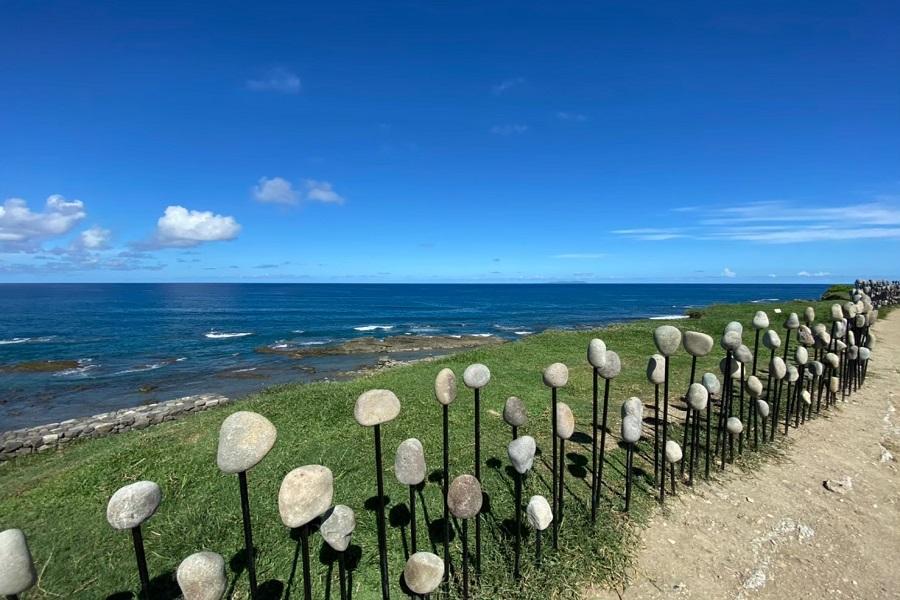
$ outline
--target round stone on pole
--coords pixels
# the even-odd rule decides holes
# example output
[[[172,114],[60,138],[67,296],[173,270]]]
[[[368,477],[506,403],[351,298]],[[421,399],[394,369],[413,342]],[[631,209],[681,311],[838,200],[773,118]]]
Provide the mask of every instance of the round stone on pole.
[[[476,518],[481,511],[483,499],[481,485],[476,477],[466,474],[454,479],[449,488],[448,501],[451,513],[458,519],[462,520],[461,531],[463,571],[462,575],[463,585],[463,598],[468,600],[468,592],[469,582],[468,567],[469,561],[468,557],[467,524],[469,519]]]
[[[664,325],[654,329],[654,342],[660,354],[664,356],[663,422],[662,443],[663,447],[667,447],[668,437],[669,374],[669,359],[678,349],[681,345],[682,337],[681,331],[675,327],[670,325]],[[665,498],[665,482],[663,476],[660,482],[660,502],[664,502]]]
[[[475,477],[481,482],[481,460],[480,451],[481,445],[480,416],[480,391],[490,382],[491,374],[487,366],[479,363],[470,364],[464,371],[463,379],[466,386],[474,391],[474,429]],[[475,567],[476,577],[480,577],[481,571],[481,518],[479,514],[475,518]]]
[[[564,512],[564,495],[565,487],[564,483],[566,466],[565,445],[565,441],[571,438],[574,433],[575,427],[575,420],[573,412],[566,403],[559,402],[556,407],[556,434],[559,439],[559,469],[557,501],[557,509],[556,513],[558,518],[554,522],[554,548],[557,548],[558,530],[562,523]]]
[[[27,591],[36,583],[37,577],[31,554],[24,533],[18,529],[8,529],[0,532],[0,595],[14,597]]]
[[[542,532],[546,530],[551,524],[553,520],[553,513],[550,505],[545,497],[538,495],[531,497],[526,508],[526,514],[530,525],[535,531],[535,562],[536,566],[540,566],[541,562],[541,552]]]
[[[349,595],[349,587],[347,583],[345,559],[345,553],[350,544],[351,538],[356,526],[355,514],[353,510],[347,506],[338,504],[325,513],[319,530],[324,540],[338,554],[339,578],[339,583],[341,599],[345,600]]]
[[[517,397],[511,396],[506,400],[503,411],[503,419],[512,429],[512,439],[518,438],[518,428],[527,425],[527,410],[523,401]]]
[[[558,421],[559,414],[557,401],[557,391],[559,387],[565,386],[568,381],[568,369],[563,363],[553,363],[544,369],[542,376],[544,385],[551,388],[551,441],[553,445],[552,450],[552,494],[554,511],[557,511],[561,500],[559,491],[560,487],[559,478],[560,465],[564,462],[564,458],[559,456]],[[555,550],[558,546],[558,528],[554,526],[553,539],[553,546]]]
[[[621,372],[621,362],[617,353],[611,350],[607,350],[603,364],[594,368],[598,375],[604,379],[604,390],[601,421],[599,429],[600,433],[600,441],[599,456],[593,461],[592,484],[592,521],[596,521],[597,507],[602,489],[608,414],[609,395],[611,382]],[[592,432],[592,438],[596,441],[597,429],[597,411],[595,410],[593,415]]]
[[[514,569],[514,578],[518,579],[520,575],[521,535],[522,489],[523,479],[533,465],[536,449],[536,442],[532,437],[526,435],[511,441],[507,448],[509,459],[516,473],[515,478],[514,498],[515,504],[515,524]]]
[[[114,529],[131,531],[140,580],[142,588],[141,593],[145,600],[149,600],[149,578],[141,530],[141,524],[151,517],[156,511],[161,503],[162,495],[159,486],[151,481],[139,481],[123,487],[116,491],[110,499],[107,508],[107,520]]]
[[[444,566],[441,558],[431,552],[418,552],[412,554],[407,561],[403,573],[404,580],[409,590],[418,595],[425,596],[436,590],[444,577]]]
[[[408,486],[410,519],[410,543],[411,553],[415,554],[417,550],[417,526],[415,489],[425,480],[426,470],[424,451],[421,441],[410,437],[399,444],[395,457],[395,475],[399,483]]]
[[[442,488],[444,504],[443,513],[444,570],[445,582],[448,582],[449,572],[449,554],[450,520],[449,509],[447,505],[447,496],[449,485],[449,405],[457,398],[457,379],[455,373],[450,368],[444,368],[435,376],[434,389],[435,396],[442,408]]]
[[[181,562],[176,571],[176,579],[183,596],[183,600],[220,600],[226,592],[227,582],[225,571],[225,562],[222,556],[216,553],[204,551],[190,555]]]

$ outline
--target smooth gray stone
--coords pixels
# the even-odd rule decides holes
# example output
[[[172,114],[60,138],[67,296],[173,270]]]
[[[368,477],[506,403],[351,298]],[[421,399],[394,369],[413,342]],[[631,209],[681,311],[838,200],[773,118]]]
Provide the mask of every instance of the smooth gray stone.
[[[731,379],[741,379],[741,363],[735,359],[732,359],[730,366],[732,370],[730,376]],[[727,378],[729,376],[726,372],[726,368],[728,365],[727,357],[720,360],[719,369],[723,376],[723,378]]]
[[[621,436],[624,442],[629,444],[633,444],[639,441],[641,434],[641,421],[636,417],[632,415],[627,415],[622,419],[621,426]]]
[[[741,323],[737,321],[730,321],[725,327],[723,333],[728,333],[726,332],[732,331],[737,332],[738,336],[742,336],[743,332],[743,327]]]
[[[517,473],[522,474],[526,474],[533,466],[536,450],[536,443],[533,437],[525,435],[517,438],[509,443],[507,448],[510,461]]]
[[[811,306],[807,306],[804,311],[804,319],[807,325],[811,325],[815,320],[815,309]]]
[[[222,556],[213,552],[203,551],[191,555],[184,559],[179,565],[176,572],[176,578],[183,595],[183,600],[220,600],[227,590],[227,581],[225,573],[225,562]]]
[[[575,427],[575,420],[573,412],[567,404],[563,402],[558,402],[556,407],[557,427],[557,436],[563,440],[567,440],[573,435]]]
[[[809,354],[807,348],[800,346],[795,350],[795,362],[799,365],[803,365],[807,364],[809,358]]]
[[[687,394],[687,402],[691,409],[694,410],[701,411],[706,409],[709,397],[709,392],[701,383],[692,383],[689,387]]]
[[[793,365],[787,365],[787,377],[788,381],[792,383],[796,383],[799,379],[799,372],[797,368]]]
[[[457,477],[452,481],[448,491],[448,506],[451,513],[456,517],[460,519],[469,519],[474,517],[480,512],[482,505],[482,490],[479,481],[472,475],[465,474]]]
[[[588,355],[588,361],[595,369],[603,366],[606,360],[606,345],[604,341],[595,337],[589,343],[587,357]]]
[[[799,343],[805,346],[809,347],[815,345],[815,338],[812,331],[807,325],[802,325],[798,330],[798,337]]]
[[[836,303],[831,305],[830,309],[832,322],[838,321],[843,318],[843,312],[842,307]]]
[[[611,380],[618,376],[621,370],[621,364],[619,356],[616,352],[607,349],[605,363],[600,367],[598,367],[598,374],[604,379]]]
[[[404,580],[409,590],[419,595],[430,594],[440,586],[444,575],[444,564],[442,558],[430,552],[418,552],[409,557],[404,568],[403,574]]]
[[[823,323],[817,323],[812,326],[813,333],[816,337],[822,333],[827,333],[829,328]]]
[[[18,529],[8,529],[0,532],[0,595],[9,596],[21,594],[29,589],[36,583],[37,577],[30,551],[24,533]]]
[[[114,529],[120,530],[131,529],[138,526],[151,517],[156,511],[162,499],[161,489],[157,484],[151,481],[139,481],[123,487],[116,491],[110,499],[107,508],[107,520]]]
[[[435,396],[439,403],[446,406],[451,404],[456,398],[457,394],[457,383],[455,374],[450,368],[443,368],[436,376],[434,384],[434,390]]]
[[[409,486],[417,485],[424,481],[426,474],[426,468],[423,444],[417,439],[413,438],[409,438],[400,443],[396,452],[394,465],[395,475],[399,483]]]
[[[335,506],[327,512],[323,521],[320,527],[320,533],[327,544],[336,551],[341,552],[345,551],[349,546],[356,525],[355,512],[348,506],[339,504]]]
[[[763,419],[769,418],[770,410],[770,406],[766,401],[762,400],[757,400],[757,412],[759,416]]]
[[[831,376],[829,383],[829,388],[830,392],[835,393],[839,392],[839,378],[835,376]]]
[[[848,347],[847,352],[848,358],[851,360],[857,360],[859,355],[859,347],[854,345]]]
[[[809,364],[811,369],[816,377],[821,377],[824,373],[824,366],[822,362],[818,361],[811,361]]]
[[[770,329],[765,332],[763,339],[763,343],[765,347],[771,350],[779,348],[781,346],[781,342],[780,338],[778,334],[775,330]]]
[[[399,399],[391,390],[373,389],[365,392],[358,397],[354,409],[354,417],[361,426],[372,426],[389,422],[398,416],[401,409]]]
[[[741,335],[733,330],[725,332],[722,337],[720,343],[721,346],[724,350],[734,352],[741,346],[742,342]]]
[[[855,318],[857,312],[857,308],[855,303],[849,301],[844,303],[842,307],[842,311],[845,317],[850,318]]]
[[[780,380],[786,376],[787,372],[787,367],[783,359],[776,355],[770,362],[769,367],[769,375],[775,379]]]
[[[537,531],[544,531],[549,527],[553,519],[553,515],[551,507],[545,496],[536,495],[531,497],[527,505],[526,510],[527,518],[531,527]]]
[[[480,389],[486,386],[489,382],[491,378],[491,373],[487,366],[479,363],[475,363],[468,366],[465,370],[463,376],[464,382],[467,387],[471,389]]]
[[[808,405],[812,404],[811,403],[811,395],[809,391],[805,389],[801,391],[801,397],[804,403]]]
[[[846,324],[843,320],[836,322],[835,333],[833,337],[839,338],[843,338],[845,334],[846,328]]]
[[[786,329],[790,330],[794,330],[798,329],[800,325],[800,321],[797,313],[791,312],[787,318],[784,325]]]
[[[837,354],[828,351],[824,357],[824,361],[827,365],[833,369],[837,368],[839,364],[839,358]]]
[[[864,344],[869,350],[874,350],[877,342],[877,338],[873,332],[870,332]]]
[[[511,396],[506,401],[503,412],[503,417],[506,423],[513,427],[523,427],[527,422],[527,411],[524,402],[517,397]]]
[[[831,335],[827,332],[823,332],[816,335],[816,346],[819,348],[826,348],[830,346],[831,342]]]
[[[665,458],[667,463],[672,464],[676,464],[682,460],[683,454],[680,446],[675,440],[667,440],[665,447]]]
[[[655,344],[660,353],[664,356],[671,356],[676,352],[681,344],[682,335],[680,330],[673,326],[669,325],[664,325],[656,328],[653,335]]]
[[[852,331],[848,331],[846,335],[846,342],[848,346],[852,346],[856,345],[856,341],[854,332]]]
[[[721,391],[721,384],[718,378],[715,374],[707,372],[702,377],[701,382],[711,396],[717,396]]]
[[[847,345],[844,341],[840,340],[836,340],[834,344],[837,352],[840,352],[846,350],[847,346]]]
[[[643,410],[644,408],[643,403],[638,397],[630,397],[621,405],[621,414],[622,418],[628,415],[634,416],[640,420],[643,420]]]
[[[331,505],[333,497],[333,474],[329,468],[319,465],[307,465],[292,470],[284,478],[279,489],[278,500],[279,511],[283,524],[291,529],[303,526],[326,512]]]
[[[754,316],[752,322],[754,328],[758,330],[765,329],[769,327],[769,320],[767,314],[763,311],[757,311]]]
[[[217,455],[217,463],[220,470],[228,475],[246,471],[258,464],[272,448],[277,438],[277,431],[274,425],[266,418],[256,413],[247,411],[238,411],[228,416],[223,422],[220,428]]]
[[[763,391],[763,387],[762,383],[758,377],[751,375],[747,379],[744,385],[747,391],[751,398],[758,399],[762,395]]]
[[[743,425],[740,419],[736,416],[732,416],[727,419],[726,426],[727,431],[732,435],[736,435],[740,434],[743,430]]]
[[[685,349],[691,356],[698,357],[706,356],[713,349],[714,341],[712,337],[704,333],[693,331],[686,331],[683,336],[683,345]]]
[[[860,347],[859,350],[859,359],[862,360],[869,360],[871,356],[871,351],[869,348],[865,347]]]
[[[662,385],[664,381],[665,370],[664,365],[664,357],[659,354],[652,354],[649,359],[646,374],[649,382],[654,385]]]
[[[559,388],[563,387],[567,384],[569,375],[567,366],[562,363],[557,362],[550,365],[543,370],[543,381],[545,386],[553,388]]]
[[[751,365],[753,361],[753,354],[749,348],[746,345],[742,344],[734,352],[735,358],[743,364],[747,365]]]
[[[860,314],[855,317],[854,323],[857,328],[861,328],[865,326],[866,324],[866,315],[862,314]]]

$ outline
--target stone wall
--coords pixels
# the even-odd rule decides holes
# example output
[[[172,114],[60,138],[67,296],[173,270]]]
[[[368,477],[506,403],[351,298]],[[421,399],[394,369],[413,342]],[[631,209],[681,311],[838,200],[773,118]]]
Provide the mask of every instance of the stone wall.
[[[130,408],[28,428],[0,433],[0,463],[16,457],[38,452],[54,450],[77,439],[94,438],[134,430],[139,430],[161,422],[174,420],[190,414],[228,403],[231,399],[215,394],[202,394]]]

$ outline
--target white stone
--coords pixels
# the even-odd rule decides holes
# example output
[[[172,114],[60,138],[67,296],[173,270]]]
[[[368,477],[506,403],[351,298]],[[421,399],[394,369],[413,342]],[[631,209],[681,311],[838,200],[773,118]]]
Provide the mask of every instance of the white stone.
[[[131,529],[138,526],[151,517],[156,511],[162,499],[161,489],[157,484],[151,481],[139,481],[123,487],[116,491],[110,499],[107,508],[107,520],[112,527],[119,530]]]
[[[9,596],[21,594],[31,588],[36,582],[36,573],[30,551],[24,533],[18,529],[8,529],[0,532],[0,595]]]
[[[330,508],[333,497],[333,475],[329,468],[319,465],[307,465],[295,469],[289,472],[282,481],[278,496],[278,506],[281,519],[285,526],[292,528],[300,527],[325,513]]]
[[[653,354],[649,359],[646,374],[649,382],[654,385],[662,385],[664,382],[664,377],[665,373],[664,362],[665,358],[659,354]]]
[[[638,397],[630,397],[622,404],[621,411],[622,417],[629,415],[635,416],[638,420],[643,420],[643,410],[644,408],[643,403]]]
[[[667,440],[665,447],[665,458],[667,463],[671,464],[675,464],[681,461],[683,454],[680,446],[675,440]]]
[[[595,337],[589,343],[587,355],[589,363],[595,368],[602,367],[606,359],[606,346],[604,341]]]
[[[491,374],[487,366],[479,363],[475,363],[468,366],[465,370],[463,376],[464,382],[467,387],[471,389],[480,389],[484,387],[490,382]]]
[[[683,336],[683,345],[685,349],[691,356],[698,357],[706,356],[712,350],[714,343],[713,338],[707,334],[694,331],[686,331]]]
[[[603,365],[597,368],[599,375],[603,378],[609,380],[613,379],[618,376],[621,370],[621,364],[620,359],[617,353],[607,349],[606,355],[606,359]]]
[[[550,365],[543,370],[543,381],[545,386],[555,388],[559,388],[563,387],[567,384],[569,375],[568,369],[565,364],[557,362]]]
[[[217,452],[217,464],[222,473],[233,474],[247,471],[261,461],[273,447],[277,437],[277,431],[274,425],[263,416],[253,412],[245,411],[238,411],[228,416],[223,422],[220,428]]]
[[[751,398],[758,399],[762,394],[763,390],[763,386],[759,378],[755,376],[751,375],[747,379],[745,383],[745,387]]]
[[[225,571],[225,560],[217,553],[204,551],[193,554],[184,559],[179,565],[176,572],[176,578],[183,595],[183,600],[220,600],[227,590],[227,581]]]
[[[430,552],[418,552],[409,557],[406,563],[403,574],[404,580],[409,590],[419,595],[430,594],[440,586],[444,575],[444,564],[442,558]]]
[[[754,328],[758,330],[765,329],[769,327],[769,320],[767,314],[763,311],[757,311],[754,316],[752,322]]]
[[[395,457],[394,469],[398,482],[404,485],[411,486],[419,485],[425,479],[426,473],[426,467],[423,444],[417,439],[410,438],[403,441],[398,447]]]
[[[701,383],[692,383],[689,387],[687,395],[687,402],[692,410],[701,411],[706,409],[709,397],[709,392]]]
[[[728,431],[731,435],[736,435],[740,434],[743,430],[743,425],[741,421],[738,417],[732,416],[727,419],[726,427]]]
[[[401,409],[399,399],[391,390],[373,389],[365,392],[358,397],[354,409],[354,417],[361,426],[370,426],[379,425],[390,421],[398,416]]]
[[[777,380],[783,379],[787,373],[787,366],[781,357],[775,356],[771,361],[769,365],[769,375]]]
[[[721,391],[721,383],[715,374],[706,372],[701,379],[702,384],[707,390],[711,396],[717,396]]]
[[[778,334],[775,330],[770,329],[766,331],[763,337],[763,343],[765,347],[771,350],[779,348],[781,344],[780,338]]]
[[[633,444],[639,441],[641,434],[641,421],[633,415],[627,415],[622,419],[621,426],[621,436],[623,441],[629,444]]]
[[[757,412],[760,417],[765,420],[769,416],[770,412],[770,407],[768,403],[763,400],[757,400]]]
[[[549,503],[545,497],[538,495],[531,497],[527,505],[526,510],[527,519],[532,528],[538,531],[544,531],[549,527],[553,519],[553,514]]]
[[[571,409],[566,403],[558,402],[556,407],[557,427],[557,436],[563,440],[567,440],[573,435],[575,427],[575,420],[574,415]]]
[[[654,341],[660,353],[665,356],[671,356],[676,352],[681,344],[682,335],[679,329],[670,325],[663,325],[655,329],[654,334]]]
[[[351,508],[347,506],[338,504],[327,512],[320,528],[320,533],[327,544],[336,551],[341,552],[345,551],[349,546],[356,525],[355,514]]]
[[[536,451],[536,443],[533,437],[525,435],[511,441],[507,446],[509,460],[518,474],[525,474],[532,468]]]
[[[443,368],[436,376],[434,384],[434,390],[435,396],[439,403],[446,406],[451,404],[455,399],[457,395],[457,383],[455,374],[450,368]]]
[[[809,356],[808,351],[805,347],[799,346],[795,351],[795,360],[798,365],[805,365],[808,361]]]

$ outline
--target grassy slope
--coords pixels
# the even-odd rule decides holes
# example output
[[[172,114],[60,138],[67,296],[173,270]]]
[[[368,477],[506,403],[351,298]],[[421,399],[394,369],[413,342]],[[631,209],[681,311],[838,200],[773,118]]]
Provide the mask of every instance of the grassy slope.
[[[279,440],[269,456],[249,474],[260,581],[288,582],[297,544],[279,520],[276,498],[282,476],[298,465],[318,463],[328,466],[335,474],[335,502],[347,504],[357,511],[358,526],[353,540],[362,550],[354,578],[355,599],[377,597],[378,571],[374,513],[362,507],[375,492],[372,431],[359,427],[352,418],[353,401],[365,389],[380,387],[395,390],[404,407],[399,418],[384,427],[386,490],[393,508],[406,501],[408,491],[392,477],[393,451],[402,439],[415,436],[423,441],[430,470],[440,465],[440,409],[432,394],[433,376],[445,365],[460,373],[469,362],[485,362],[494,375],[483,396],[482,457],[491,466],[483,467],[484,486],[492,498],[492,514],[486,516],[483,597],[543,598],[551,591],[567,597],[585,580],[612,581],[622,578],[634,536],[633,522],[641,522],[655,504],[647,477],[639,477],[630,518],[620,513],[624,451],[617,448],[607,456],[605,479],[612,488],[605,491],[601,517],[593,531],[586,517],[589,485],[579,456],[570,458],[566,521],[561,533],[560,553],[546,552],[544,568],[538,572],[529,565],[534,542],[529,535],[524,547],[524,575],[521,590],[511,582],[511,544],[503,541],[502,521],[512,517],[512,481],[505,470],[508,429],[500,417],[505,398],[515,394],[526,402],[531,420],[521,433],[535,436],[540,446],[549,447],[549,391],[541,385],[541,368],[558,360],[570,365],[570,384],[559,395],[575,412],[578,431],[586,432],[590,417],[591,380],[584,354],[590,337],[601,336],[622,358],[623,372],[613,383],[610,429],[618,437],[619,403],[634,394],[652,402],[652,390],[644,376],[647,357],[654,351],[652,332],[659,321],[640,321],[589,332],[545,332],[514,343],[462,353],[437,362],[401,367],[356,381],[285,386],[268,390],[240,404],[141,431],[75,444],[60,452],[32,457],[0,467],[0,528],[19,527],[26,531],[41,574],[40,586],[28,598],[98,598],[138,587],[129,535],[111,530],[105,520],[105,503],[118,486],[144,478],[160,483],[165,497],[159,512],[144,527],[150,571],[162,588],[181,559],[193,552],[208,548],[232,559],[242,546],[237,477],[222,475],[214,465],[218,426],[227,414],[239,409],[259,411],[278,427]],[[451,474],[472,472],[472,394],[463,388],[451,409]],[[765,308],[783,336],[782,316],[772,314],[773,305],[748,304],[709,307],[701,318],[675,323],[683,328],[709,332],[715,339],[729,320],[741,320],[747,328],[754,311]],[[389,527],[390,571],[396,597],[404,558],[400,528]],[[322,538],[314,537],[314,596],[323,598],[328,554],[318,555]],[[524,494],[549,494],[549,451],[545,463],[536,462],[536,476],[530,477]],[[672,360],[673,396],[685,390],[690,358],[683,351]],[[440,486],[431,482],[424,491],[429,519],[436,521],[442,514]],[[246,598],[246,576],[238,573],[240,561],[234,558],[228,577],[237,579],[234,598]],[[568,443],[566,450],[590,459],[590,443]],[[714,369],[721,352],[701,360],[697,374]],[[782,310],[800,312],[808,303],[785,303]],[[653,473],[645,458],[636,458],[635,465]],[[819,315],[827,314],[828,303],[813,303]],[[421,525],[419,549],[430,547]],[[300,594],[298,572],[292,594]]]

